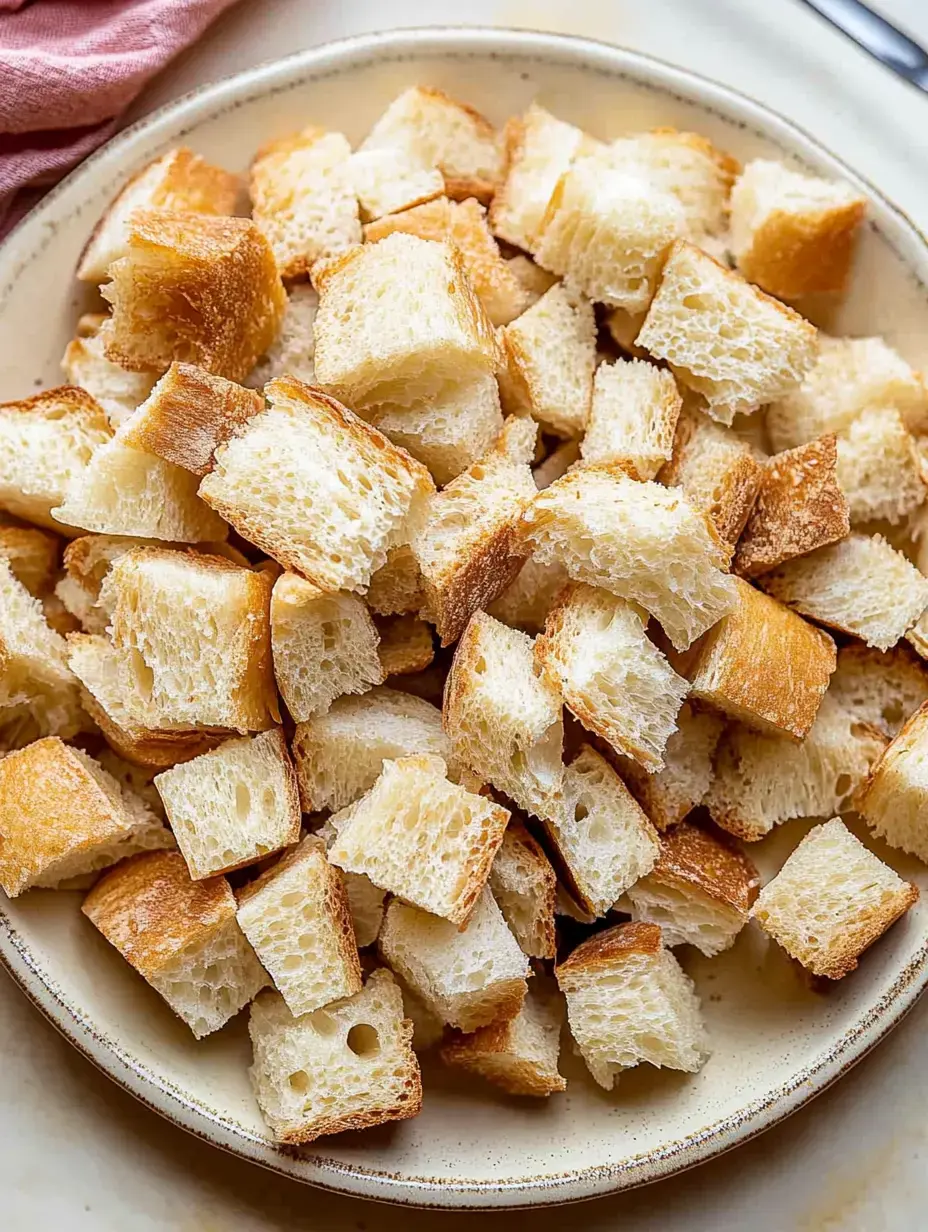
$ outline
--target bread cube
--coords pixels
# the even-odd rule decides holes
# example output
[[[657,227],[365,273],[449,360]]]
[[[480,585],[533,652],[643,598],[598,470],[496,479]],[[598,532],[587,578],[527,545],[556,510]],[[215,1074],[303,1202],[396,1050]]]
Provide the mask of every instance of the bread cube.
[[[908,517],[924,502],[928,486],[928,466],[921,456],[915,440],[906,427],[899,412],[893,408],[868,408],[852,421],[838,439],[836,478],[847,500],[852,524],[882,519],[894,524]]]
[[[61,542],[56,536],[33,527],[11,525],[0,524],[0,556],[8,562],[13,576],[33,596],[38,597],[52,589],[57,571]]]
[[[559,594],[570,579],[565,568],[556,562],[543,563],[530,556],[511,583],[486,608],[488,614],[503,623],[534,636],[544,629],[546,619]]]
[[[410,544],[404,544],[389,549],[384,564],[374,572],[364,597],[371,611],[382,616],[418,612],[423,602],[420,570]]]
[[[106,358],[130,370],[163,372],[175,360],[192,363],[231,380],[243,380],[274,341],[286,306],[286,297],[270,246],[253,221],[239,218],[223,218],[164,210],[135,211],[128,228],[125,254],[110,266],[111,281],[103,289],[104,296],[112,305],[112,315],[100,333]]]
[[[540,818],[565,875],[568,889],[582,908],[597,918],[605,915],[628,888],[653,868],[660,851],[657,833],[622,781],[605,760],[588,745],[583,745],[578,755],[565,769],[563,796]]]
[[[250,419],[242,432],[215,449],[213,470],[201,480],[199,495],[242,535],[282,564],[328,591],[365,589],[373,572],[384,563],[389,548],[408,539],[407,519],[414,520],[433,486],[427,470],[335,400],[291,378],[282,377],[266,386],[269,408]]]
[[[129,673],[124,705],[133,721],[147,727],[170,729],[215,726],[243,731],[268,729],[275,720],[277,707],[271,662],[269,615],[271,580],[267,573],[245,569],[220,558],[138,547],[115,562],[104,580],[100,602],[111,614],[111,637],[120,662]]]
[[[873,831],[892,846],[913,854],[928,863],[928,775],[924,772],[928,761],[928,710],[924,702],[905,723],[874,765],[869,778],[855,803]]]
[[[928,431],[928,390],[922,377],[894,350],[878,337],[856,338],[837,338],[820,335],[820,347],[817,361],[805,374],[801,384],[772,404],[767,413],[767,425],[774,448],[779,451],[807,443],[824,434],[842,432],[866,408],[895,407],[902,415],[907,427],[916,434]]]
[[[384,217],[394,216],[397,211],[404,213],[441,198],[445,190],[444,178],[437,168],[428,164],[420,152],[412,149],[362,148],[353,154],[346,167],[346,172],[358,202],[362,219],[379,221]]]
[[[526,294],[526,301],[525,308],[530,307],[542,297],[557,280],[555,276],[538,265],[530,257],[523,253],[519,253],[505,260],[507,265],[520,282]],[[494,206],[499,197],[498,193],[494,200]]]
[[[809,443],[777,454],[766,463],[757,496],[737,545],[733,569],[744,577],[756,577],[788,561],[843,539],[850,530],[849,506],[837,473],[838,452],[834,435],[825,435]]]
[[[54,888],[74,878],[95,873],[137,852],[174,846],[171,834],[137,795],[121,788],[118,782],[83,750],[66,745],[58,737],[46,737],[0,759],[0,886],[12,898],[33,887]]]
[[[430,499],[421,526],[413,533],[411,545],[423,578],[424,614],[435,625],[444,647],[457,641],[473,613],[497,597],[515,576],[524,560],[520,530],[520,517],[537,490],[530,469],[537,429],[533,421],[511,416],[490,452]]]
[[[350,145],[343,134],[311,126],[299,133],[270,142],[259,151],[251,166],[249,188],[253,204],[252,218],[272,249],[281,277],[287,279],[305,277],[318,259],[334,255],[361,241],[361,231],[357,201],[349,173]]]
[[[660,927],[652,924],[632,923],[606,929],[581,944],[556,969],[557,982],[566,997],[569,1029],[595,1081],[609,1091],[617,1075],[641,1062],[696,1073],[708,1057],[708,1041],[694,985],[671,953],[663,947]]]
[[[755,159],[746,165],[731,192],[731,247],[739,268],[746,278],[777,297],[789,299],[817,293],[836,293],[844,290],[848,279],[858,231],[867,209],[865,200],[851,186],[800,173],[773,160]]]
[[[633,921],[660,925],[663,942],[669,948],[684,944],[693,945],[709,958],[731,947],[747,921],[761,883],[754,864],[739,850],[718,836],[685,821],[661,836],[659,858],[652,871],[627,890]]]
[[[62,367],[69,385],[82,387],[103,409],[110,424],[114,429],[119,427],[148,396],[154,383],[155,374],[148,372],[133,372],[123,368],[107,359],[98,332],[88,336],[77,336],[67,346],[62,361]]]
[[[736,579],[738,603],[701,641],[694,659],[686,666],[692,698],[706,703],[762,733],[788,735],[800,741],[806,736],[813,723],[837,661],[833,639],[779,603],[760,592],[741,579]]]
[[[881,536],[852,533],[841,541],[788,561],[761,576],[760,583],[767,592],[795,610],[831,628],[857,636],[869,646],[885,651],[895,645],[916,622],[928,606],[928,580]]]
[[[377,652],[383,679],[394,676],[415,675],[427,669],[434,660],[433,630],[427,622],[411,615],[407,614],[388,618],[379,618],[374,622],[380,639]]]
[[[76,276],[82,280],[97,283],[105,282],[111,263],[125,255],[129,246],[130,220],[137,210],[164,210],[230,216],[235,210],[240,187],[238,178],[213,165],[186,147],[177,147],[158,157],[133,175],[114,199],[97,224],[81,255]]]
[[[545,212],[558,184],[585,142],[582,130],[558,119],[534,102],[522,117],[513,117],[507,123],[505,133],[507,163],[505,177],[492,201],[489,217],[492,230],[500,238],[529,251],[533,249]]]
[[[60,505],[73,481],[84,471],[95,449],[110,439],[112,434],[101,406],[86,391],[70,386],[61,386],[19,401],[0,404],[0,508],[27,520],[61,533],[69,532],[51,513],[53,507]]]
[[[784,736],[762,735],[735,723],[723,735],[717,751],[714,778],[703,800],[714,822],[730,833],[747,841],[757,841],[782,822],[796,818],[828,817],[853,799],[885,745],[885,738],[875,729],[859,721],[826,692],[809,733],[798,745]]]
[[[280,376],[289,375],[307,384],[316,384],[314,360],[315,341],[314,334],[314,323],[319,301],[318,293],[309,282],[292,284],[288,289],[286,305],[279,331],[271,345],[244,381],[249,388],[261,388],[268,382]]]
[[[471,619],[458,644],[446,686],[444,701],[444,724],[457,760],[528,812],[536,815],[559,796],[563,778],[561,755],[563,736],[562,704],[553,687],[534,672],[532,639],[478,611]]]
[[[413,1023],[404,1017],[402,992],[387,970],[377,969],[369,976],[361,992],[313,1013],[294,1017],[280,995],[267,990],[256,999],[250,1011],[249,1028],[255,1059],[249,1072],[257,1101],[277,1141],[292,1145],[308,1143],[321,1136],[415,1117],[421,1109],[422,1092],[419,1066],[411,1046]]]
[[[462,382],[495,371],[500,361],[494,331],[468,279],[463,260],[456,247],[396,232],[375,244],[359,246],[325,264],[313,277],[321,298],[315,321],[315,367],[318,381],[331,393],[358,410],[381,403],[409,404],[433,396],[449,381]]]
[[[558,1070],[561,1032],[565,1016],[563,999],[530,990],[518,1014],[512,1019],[483,1027],[470,1034],[455,1032],[443,1043],[440,1054],[443,1063],[483,1078],[512,1095],[544,1097],[566,1089],[566,1081]]]
[[[675,430],[683,403],[672,374],[638,360],[621,360],[600,365],[595,374],[590,419],[579,450],[586,463],[630,463],[641,480],[654,479],[673,453]]]
[[[709,415],[728,425],[738,412],[751,412],[790,393],[814,366],[818,348],[817,330],[797,313],[739,278],[692,244],[677,240],[664,264],[662,278],[636,342],[656,358],[666,360],[680,382],[704,397]]]
[[[734,606],[735,582],[724,573],[729,555],[706,516],[694,509],[679,492],[632,479],[621,467],[602,466],[571,471],[538,495],[523,516],[525,539],[536,558],[545,563],[559,560],[575,580],[598,586],[643,607],[658,620],[675,648],[684,649]]]
[[[859,956],[914,904],[919,895],[918,888],[900,879],[895,872],[864,847],[850,832],[838,816],[814,828],[803,839],[774,878],[761,891],[752,913],[763,929],[795,959],[815,975],[838,980],[857,968]]]
[[[518,1013],[526,996],[530,964],[512,935],[489,889],[483,890],[465,927],[460,930],[454,923],[393,900],[388,907],[377,945],[383,958],[442,1021],[467,1033],[494,1022],[510,1020]]]
[[[838,650],[836,671],[832,677],[829,689],[832,696],[861,722],[875,726],[889,739],[896,736],[902,726],[928,698],[928,669],[920,658],[903,642],[888,651],[882,652],[852,642]]]
[[[279,728],[253,736],[227,740],[218,747],[157,775],[154,781],[192,878],[197,881],[247,865],[299,840],[301,819],[297,782],[285,740]]]
[[[596,328],[592,305],[583,296],[560,284],[554,284],[535,304],[501,331],[501,338],[505,356],[505,367],[500,376],[500,390],[506,412],[528,414],[557,435],[571,437],[585,430],[590,414],[596,358]]]
[[[347,872],[364,873],[376,885],[422,909],[460,925],[468,919],[483,888],[510,814],[489,800],[447,780],[445,762],[434,756],[420,754],[386,762],[376,784],[360,799],[332,819],[338,835],[329,852],[330,861]]]
[[[555,872],[542,849],[521,822],[513,817],[506,829],[490,870],[488,885],[510,929],[526,955],[537,958],[553,958],[555,954],[555,907],[557,880]]]
[[[356,944],[359,949],[372,945],[378,937],[385,912],[385,906],[388,895],[387,891],[377,886],[364,874],[338,871],[344,884],[350,917]],[[311,835],[312,840],[322,844],[327,853],[339,835],[330,817],[322,826]]]
[[[713,757],[724,726],[724,719],[710,712],[695,711],[686,703],[677,715],[677,729],[669,736],[664,752],[664,768],[656,773],[650,773],[635,760],[620,758],[615,764],[621,776],[657,830],[664,831],[682,821],[692,810],[702,803],[713,777]]]

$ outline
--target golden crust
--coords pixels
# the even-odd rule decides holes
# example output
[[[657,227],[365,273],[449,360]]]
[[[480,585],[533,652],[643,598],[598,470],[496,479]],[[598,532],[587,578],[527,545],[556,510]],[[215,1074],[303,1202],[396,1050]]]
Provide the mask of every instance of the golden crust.
[[[760,885],[759,874],[752,861],[740,850],[720,835],[712,834],[690,822],[683,822],[661,835],[661,855],[648,877],[658,882],[683,888],[696,887],[711,898],[723,903],[746,916],[757,896]]]
[[[527,865],[531,865],[540,885],[533,902],[533,930],[541,939],[538,953],[533,952],[532,956],[544,959],[554,958],[556,953],[556,936],[557,876],[544,850],[514,813],[505,832],[503,840],[518,849],[518,857]],[[491,871],[490,880],[492,889],[493,875]]]
[[[746,278],[771,294],[782,298],[793,299],[812,294],[841,292],[845,289],[853,257],[857,232],[866,212],[866,203],[859,199],[824,210],[791,211],[778,209],[769,214],[752,236],[750,248],[739,257],[738,266]]]
[[[87,689],[81,689],[81,704],[100,729],[107,743],[117,754],[133,764],[153,769],[166,769],[195,757],[214,748],[232,733],[213,733],[202,730],[176,731],[160,731],[139,727],[124,728],[117,724]],[[84,635],[71,633],[71,637]]]
[[[474,612],[483,608],[505,590],[521,569],[527,557],[519,524],[521,509],[508,524],[487,529],[480,542],[474,545],[467,559],[456,568],[450,568],[434,579],[423,578],[424,611],[428,619],[433,622],[443,647],[451,645],[459,638]]]
[[[555,973],[558,979],[610,966],[632,954],[657,955],[662,949],[661,929],[658,925],[640,922],[632,922],[612,927],[596,934],[577,946],[565,960],[556,966]]]
[[[867,799],[882,776],[887,772],[891,772],[897,759],[906,755],[923,739],[928,722],[928,702],[925,702],[909,717],[895,736],[886,746],[872,765],[867,779],[857,794],[854,802],[856,809],[866,817]]]
[[[33,595],[38,596],[51,589],[55,579],[61,545],[61,540],[48,532],[34,527],[13,525],[0,525],[0,556],[7,559],[14,577]]]
[[[439,1055],[444,1064],[477,1074],[512,1095],[543,1097],[566,1089],[567,1082],[556,1070],[548,1071],[536,1062],[518,1055],[513,1037],[512,1018],[501,1021],[496,1021],[469,1034],[454,1030],[449,1032],[441,1046]]]
[[[378,652],[384,676],[412,675],[427,669],[434,660],[434,649],[432,631],[426,622],[410,613],[387,618],[376,618],[375,622],[380,638]]]
[[[79,386],[63,385],[45,390],[21,400],[0,403],[0,414],[11,413],[35,413],[55,419],[60,418],[60,411],[78,414],[84,419],[83,427],[89,431],[99,431],[109,438],[113,433],[104,410],[88,392]]]

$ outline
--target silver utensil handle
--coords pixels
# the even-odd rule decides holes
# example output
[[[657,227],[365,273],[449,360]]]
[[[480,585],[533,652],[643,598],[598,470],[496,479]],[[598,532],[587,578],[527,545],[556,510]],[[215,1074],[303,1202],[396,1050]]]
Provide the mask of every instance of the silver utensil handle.
[[[928,93],[928,51],[859,0],[804,0],[804,2],[863,49],[897,74]]]

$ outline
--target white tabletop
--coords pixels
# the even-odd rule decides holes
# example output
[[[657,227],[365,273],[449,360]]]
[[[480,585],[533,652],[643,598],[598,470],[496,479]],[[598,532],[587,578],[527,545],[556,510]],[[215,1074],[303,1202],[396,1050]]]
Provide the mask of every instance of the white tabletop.
[[[162,1232],[250,1232],[259,1230],[349,1232],[460,1232],[480,1224],[481,1232],[500,1232],[530,1219],[533,1231],[637,1232],[916,1232],[928,1226],[928,998],[883,1045],[834,1088],[783,1125],[713,1164],[634,1193],[550,1212],[469,1216],[406,1211],[322,1194],[220,1153],[168,1124],[110,1083],[66,1043],[0,973],[0,1226],[7,1232]],[[460,22],[530,27],[594,36],[648,52],[729,83],[798,121],[879,185],[928,232],[928,99],[890,76],[794,0],[467,0],[274,0],[250,0],[228,14],[148,92],[144,105],[154,106],[202,82],[328,39],[382,28]],[[876,0],[885,13],[928,44],[927,0]]]

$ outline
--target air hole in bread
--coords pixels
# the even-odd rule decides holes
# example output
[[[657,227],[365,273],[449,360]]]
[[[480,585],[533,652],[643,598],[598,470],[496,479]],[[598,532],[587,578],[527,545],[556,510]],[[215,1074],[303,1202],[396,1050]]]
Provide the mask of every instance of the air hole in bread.
[[[309,1077],[305,1070],[299,1070],[289,1076],[289,1084],[292,1089],[299,1094],[306,1094],[309,1089]]]
[[[154,684],[154,675],[153,671],[146,662],[138,649],[132,649],[131,654],[131,670],[139,693],[144,702],[150,702]]]
[[[251,795],[248,786],[244,783],[237,783],[235,793],[235,809],[237,818],[242,822],[248,818],[251,808]]]
[[[362,1058],[373,1056],[379,1051],[380,1047],[379,1035],[376,1029],[370,1024],[355,1024],[349,1031],[347,1037],[347,1045],[350,1051]]]
[[[853,782],[848,774],[843,774],[838,777],[835,790],[838,797],[844,797],[850,790]]]
[[[317,1034],[321,1036],[330,1036],[335,1033],[337,1025],[335,1019],[329,1014],[323,1010],[317,1010],[307,1016],[308,1023]]]

